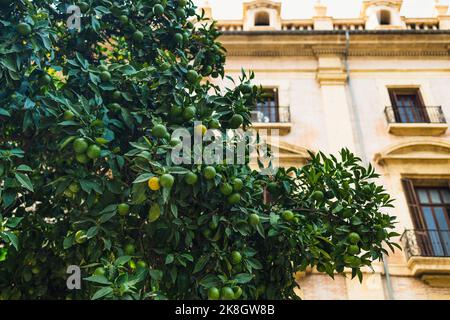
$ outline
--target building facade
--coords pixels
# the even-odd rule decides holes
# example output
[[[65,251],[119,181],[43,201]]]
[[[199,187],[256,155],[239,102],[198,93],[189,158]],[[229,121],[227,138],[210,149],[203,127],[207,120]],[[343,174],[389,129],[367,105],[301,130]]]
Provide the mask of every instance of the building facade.
[[[243,17],[239,20],[218,21],[218,26],[223,33],[220,39],[228,51],[226,74],[238,78],[242,68],[254,71],[256,76],[254,83],[262,85],[267,92],[267,99],[256,107],[253,116],[256,128],[279,129],[281,136],[279,145],[282,164],[286,166],[302,166],[308,158],[307,150],[335,153],[345,146],[357,154],[367,163],[372,163],[381,177],[381,181],[395,200],[395,208],[389,212],[398,217],[397,232],[403,235],[398,240],[404,250],[393,253],[382,263],[376,263],[373,271],[367,270],[362,284],[348,276],[337,276],[334,280],[313,270],[296,276],[301,288],[298,293],[303,299],[450,299],[450,134],[447,121],[450,121],[450,16],[448,6],[435,2],[435,16],[427,18],[408,18],[400,15],[402,0],[364,0],[359,18],[337,19],[327,15],[327,7],[319,2],[315,6],[315,16],[309,19],[295,20],[282,19],[283,2],[264,0],[243,2]],[[207,15],[214,17],[214,9],[206,2],[202,5]]]

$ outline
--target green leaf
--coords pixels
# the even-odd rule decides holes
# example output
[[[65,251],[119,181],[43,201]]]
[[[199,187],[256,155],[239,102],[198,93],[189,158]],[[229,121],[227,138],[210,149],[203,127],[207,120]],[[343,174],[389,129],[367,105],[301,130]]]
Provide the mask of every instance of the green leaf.
[[[136,178],[133,182],[133,184],[145,182],[149,180],[150,178],[154,176],[154,174],[152,173],[144,173],[146,174],[142,174]]]
[[[116,259],[117,260],[113,263],[117,266],[120,266],[125,264],[126,263],[131,260],[132,257],[127,255],[123,256],[122,256]]]
[[[110,287],[105,287],[101,289],[100,289],[93,295],[91,299],[94,300],[96,300],[104,297],[110,295],[113,291],[114,290]]]
[[[27,189],[32,192],[34,192],[33,186],[30,179],[29,178],[26,174],[20,173],[15,173],[15,177],[17,180],[21,185],[23,187]]]
[[[103,284],[108,285],[112,283],[105,277],[106,276],[101,275],[95,275],[88,277],[83,279],[83,280],[100,284]]]
[[[237,283],[242,284],[244,284],[249,282],[255,277],[251,274],[245,273],[239,273],[241,274],[237,274],[234,279]]]
[[[30,172],[34,171],[28,166],[23,164],[21,165],[20,165],[15,169],[18,171],[26,171]]]
[[[171,264],[174,260],[174,256],[172,254],[168,254],[166,257],[165,262],[165,264]]]
[[[194,274],[203,270],[203,269],[206,265],[209,259],[209,255],[205,255],[205,256],[200,257],[194,267],[193,274],[194,272]]]
[[[17,251],[19,250],[19,242],[17,236],[13,233],[9,231],[2,231],[4,232],[0,232],[0,236],[4,239],[8,241],[7,242],[12,244]]]

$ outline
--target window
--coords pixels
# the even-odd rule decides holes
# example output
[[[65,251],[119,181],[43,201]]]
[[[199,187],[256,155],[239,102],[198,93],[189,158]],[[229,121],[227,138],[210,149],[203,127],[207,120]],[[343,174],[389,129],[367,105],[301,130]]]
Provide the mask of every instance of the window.
[[[379,24],[382,25],[390,25],[391,23],[391,15],[390,11],[386,10],[381,10],[379,13]]]
[[[255,14],[255,26],[270,26],[270,17],[268,12],[262,11]]]
[[[428,256],[450,256],[450,191],[449,187],[450,181],[445,181],[439,186],[427,186],[426,184],[404,178],[403,183],[412,217],[416,230],[416,241],[423,255]]]
[[[400,123],[430,123],[428,115],[418,88],[413,88],[411,89],[390,89],[389,93],[392,105],[392,113],[395,118],[395,122]]]
[[[263,90],[263,100],[257,103],[255,111],[253,113],[253,121],[260,123],[275,123],[280,121],[279,113],[278,92],[278,88],[267,88]]]

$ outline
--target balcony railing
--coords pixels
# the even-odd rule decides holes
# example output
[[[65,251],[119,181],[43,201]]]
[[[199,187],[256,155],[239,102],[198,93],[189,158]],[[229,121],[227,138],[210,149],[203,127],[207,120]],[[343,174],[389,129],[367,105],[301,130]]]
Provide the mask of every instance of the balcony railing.
[[[262,105],[264,106],[259,106],[250,112],[252,117],[252,122],[257,123],[289,123],[291,120],[290,111],[290,107],[274,106],[268,106]]]
[[[387,106],[385,109],[385,113],[388,123],[424,123],[445,124],[446,120],[441,106],[415,107],[398,107]]]
[[[425,257],[450,257],[450,230],[419,230],[407,230],[402,234],[401,241],[408,261],[412,256]]]

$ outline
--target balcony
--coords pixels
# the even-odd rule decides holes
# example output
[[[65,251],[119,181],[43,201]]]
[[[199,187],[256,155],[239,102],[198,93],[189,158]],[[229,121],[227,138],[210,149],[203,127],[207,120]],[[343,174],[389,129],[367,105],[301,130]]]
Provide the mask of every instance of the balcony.
[[[394,135],[405,136],[437,136],[445,134],[448,128],[448,126],[441,106],[417,107],[395,107],[389,106],[385,108],[385,113],[388,124],[388,132]]]
[[[285,107],[273,105],[270,106],[264,105],[256,108],[256,110],[251,111],[252,120],[253,126],[256,130],[266,129],[269,135],[273,130],[278,130],[280,135],[287,135],[291,130],[292,125],[291,120],[290,109],[289,107]]]
[[[413,275],[421,277],[421,280],[432,286],[441,287],[450,287],[450,230],[406,230],[403,234],[400,240],[402,244],[407,261],[407,264]]]

